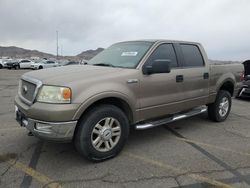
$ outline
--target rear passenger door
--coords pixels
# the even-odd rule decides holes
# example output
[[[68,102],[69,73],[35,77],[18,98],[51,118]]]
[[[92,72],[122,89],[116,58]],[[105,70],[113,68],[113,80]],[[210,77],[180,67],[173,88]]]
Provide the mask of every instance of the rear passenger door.
[[[194,44],[186,44],[182,43],[184,44],[177,44],[177,50],[180,56],[181,66],[182,72],[180,76],[184,77],[183,78],[183,92],[185,97],[184,100],[185,100],[183,104],[184,105],[188,108],[190,108],[202,105],[202,104],[206,104],[206,100],[208,99],[209,89],[209,66],[205,64],[205,62],[200,49],[198,45]]]

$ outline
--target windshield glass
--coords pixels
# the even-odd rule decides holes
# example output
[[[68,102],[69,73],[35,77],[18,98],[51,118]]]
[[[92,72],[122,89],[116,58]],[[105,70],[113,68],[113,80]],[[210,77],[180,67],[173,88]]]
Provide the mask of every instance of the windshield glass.
[[[124,42],[115,44],[111,46],[102,52],[100,53],[89,61],[88,64],[102,66],[120,67],[127,68],[135,68],[138,64],[142,58],[151,46],[154,43],[150,42],[140,41],[137,41],[133,42]]]

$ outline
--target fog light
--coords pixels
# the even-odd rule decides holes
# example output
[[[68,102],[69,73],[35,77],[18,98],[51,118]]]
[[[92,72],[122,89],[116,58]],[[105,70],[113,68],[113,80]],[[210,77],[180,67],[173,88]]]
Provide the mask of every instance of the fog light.
[[[47,133],[51,133],[52,132],[51,129],[52,126],[47,124],[39,123],[39,122],[35,124],[35,129],[39,131],[42,131]]]

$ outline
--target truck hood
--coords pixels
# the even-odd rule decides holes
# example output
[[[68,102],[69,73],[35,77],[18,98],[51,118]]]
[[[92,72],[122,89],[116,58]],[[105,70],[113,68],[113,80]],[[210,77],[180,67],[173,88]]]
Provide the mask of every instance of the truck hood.
[[[82,65],[73,65],[71,66],[66,66],[51,68],[33,71],[24,74],[25,77],[35,78],[36,79],[42,81],[43,84],[53,85],[57,85],[66,86],[72,82],[83,80],[88,80],[93,78],[97,79],[97,78],[101,80],[103,78],[107,75],[111,73],[112,73],[112,75],[117,72],[118,74],[125,69],[120,68],[106,67],[102,66]]]

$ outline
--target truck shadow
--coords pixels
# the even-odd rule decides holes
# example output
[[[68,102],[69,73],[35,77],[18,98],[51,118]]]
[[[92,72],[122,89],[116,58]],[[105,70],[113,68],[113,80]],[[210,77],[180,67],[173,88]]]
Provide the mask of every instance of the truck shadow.
[[[129,137],[124,149],[127,151],[135,150],[140,148],[144,148],[148,147],[149,142],[156,144],[158,143],[171,141],[173,138],[173,134],[167,130],[167,127],[170,127],[176,130],[190,131],[191,128],[193,132],[201,128],[199,125],[210,122],[212,123],[207,117],[206,113],[193,117],[183,120],[182,120],[157,127],[145,130],[137,130],[131,129]],[[50,159],[51,162],[54,161],[57,163],[65,163],[65,161],[74,161],[74,166],[81,165],[86,165],[94,163],[84,159],[76,150],[73,143],[62,143],[44,142],[43,148],[41,152],[41,156],[45,156]]]

